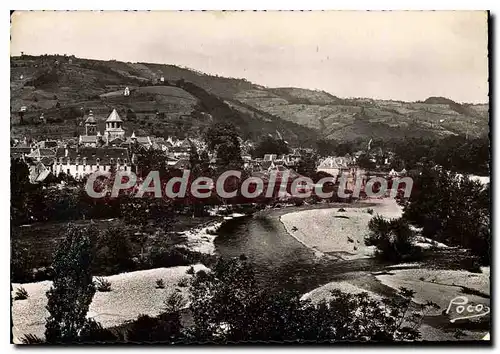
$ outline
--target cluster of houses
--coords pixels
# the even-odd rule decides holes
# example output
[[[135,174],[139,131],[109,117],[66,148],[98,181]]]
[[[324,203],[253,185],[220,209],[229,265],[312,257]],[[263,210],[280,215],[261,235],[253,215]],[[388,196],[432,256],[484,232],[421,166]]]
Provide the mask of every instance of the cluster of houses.
[[[61,141],[50,140],[38,141],[29,141],[25,138],[20,141],[15,140],[11,141],[11,157],[24,159],[30,167],[30,180],[34,183],[42,181],[51,173],[56,177],[63,173],[76,179],[80,179],[93,172],[99,170],[103,171],[118,170],[126,171],[132,169],[137,159],[132,152],[132,146],[139,145],[148,149],[156,149],[164,151],[167,165],[172,167],[181,169],[189,167],[189,156],[193,145],[199,150],[207,149],[204,141],[196,138],[184,139],[167,138],[146,136],[137,136],[134,131],[130,136],[126,136],[123,120],[114,108],[105,121],[105,128],[102,132],[98,130],[97,119],[91,110],[84,121],[84,133],[76,139],[69,139]],[[252,159],[250,152],[253,147],[252,141],[244,141],[240,139],[244,167],[253,172],[269,172],[273,170],[281,171],[294,167],[301,158],[300,153],[296,150],[290,154],[280,156],[269,154],[262,158]],[[216,156],[210,155],[210,162],[216,162]]]
[[[145,136],[139,136],[134,133],[127,137],[123,121],[114,108],[105,121],[105,128],[102,133],[98,129],[97,119],[91,110],[84,121],[84,132],[77,140],[69,139],[62,141],[47,140],[41,141],[11,141],[11,157],[24,159],[30,167],[30,180],[34,183],[42,181],[51,173],[56,177],[63,173],[76,179],[80,179],[97,170],[105,171],[118,170],[128,171],[135,167],[137,159],[131,147],[139,145],[147,149],[156,149],[164,152],[167,165],[175,168],[184,169],[189,167],[189,156],[193,145],[199,151],[206,149],[205,141],[195,138],[181,139]],[[240,140],[244,168],[254,175],[268,175],[273,171],[281,172],[295,170],[303,154],[311,153],[313,149],[293,149],[291,153],[282,155],[267,154],[260,158],[252,158],[250,152],[253,148],[253,142]],[[319,160],[317,170],[336,177],[346,173],[353,175],[357,174],[356,160],[362,152],[340,157],[327,157]],[[210,162],[215,164],[216,156],[209,154]],[[376,150],[372,159],[376,159]],[[390,174],[397,174],[394,170]]]

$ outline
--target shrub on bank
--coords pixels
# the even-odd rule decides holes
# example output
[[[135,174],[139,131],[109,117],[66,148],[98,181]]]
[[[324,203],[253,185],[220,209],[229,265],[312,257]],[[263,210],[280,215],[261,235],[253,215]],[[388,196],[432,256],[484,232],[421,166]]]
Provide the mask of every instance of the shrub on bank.
[[[370,220],[368,225],[370,232],[365,241],[366,246],[376,246],[377,249],[376,254],[378,257],[388,261],[397,262],[404,260],[414,260],[420,257],[421,250],[413,244],[414,238],[414,234],[405,220],[401,219],[395,219],[387,220],[380,216],[375,216]]]
[[[147,256],[145,260],[147,267],[152,268],[183,266],[201,263],[209,267],[215,260],[215,256],[190,250],[186,248],[177,247],[172,249],[161,248],[153,251]]]
[[[156,288],[159,289],[163,289],[165,288],[165,284],[163,280],[164,279],[159,279],[157,280],[156,281]]]
[[[29,296],[29,295],[27,291],[24,287],[19,287],[16,291],[16,293],[14,299],[15,300],[24,300],[28,298]]]
[[[101,277],[97,277],[94,283],[97,291],[102,292],[107,292],[111,291],[111,282]]]

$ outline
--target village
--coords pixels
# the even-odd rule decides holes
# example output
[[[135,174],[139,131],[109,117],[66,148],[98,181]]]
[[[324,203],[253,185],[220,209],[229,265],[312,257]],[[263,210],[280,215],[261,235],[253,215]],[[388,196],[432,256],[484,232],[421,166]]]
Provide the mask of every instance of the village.
[[[43,182],[51,173],[54,177],[67,176],[79,181],[96,171],[130,171],[137,172],[140,168],[134,147],[157,151],[164,155],[166,166],[173,169],[188,169],[190,165],[189,158],[193,148],[199,151],[207,151],[206,141],[199,137],[180,139],[173,137],[137,136],[134,131],[126,137],[126,123],[120,116],[114,108],[107,118],[94,116],[92,110],[81,120],[82,134],[77,138],[69,138],[61,140],[38,140],[25,138],[11,139],[11,157],[21,159],[29,166],[31,183]],[[367,173],[355,163],[361,155],[368,155],[371,162],[382,161],[382,166],[377,165],[377,172],[371,170],[373,174],[390,178],[405,175],[407,170],[396,171],[388,168],[394,155],[392,152],[383,152],[381,148],[371,149],[369,145],[367,151],[358,151],[352,155],[316,157],[314,172],[321,172],[338,180],[343,175],[350,175],[350,182],[355,183],[356,176]],[[257,143],[249,140],[244,141],[238,137],[241,149],[241,158],[243,162],[243,168],[253,176],[268,178],[271,173],[283,173],[288,170],[296,175],[296,168],[303,157],[316,154],[313,148],[289,147],[290,153],[282,154],[265,153],[262,157],[252,157],[252,151]],[[217,158],[216,154],[208,151],[209,163],[215,165]],[[98,121],[104,121],[105,129],[102,133],[98,128]],[[276,136],[270,138],[282,141],[281,133],[277,132]],[[130,94],[127,86],[124,90],[124,95]]]

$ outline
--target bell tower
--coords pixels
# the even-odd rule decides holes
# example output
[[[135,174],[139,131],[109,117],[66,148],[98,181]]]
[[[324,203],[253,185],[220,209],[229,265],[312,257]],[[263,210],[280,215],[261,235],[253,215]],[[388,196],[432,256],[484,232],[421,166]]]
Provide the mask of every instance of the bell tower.
[[[96,121],[93,115],[93,113],[90,109],[89,114],[89,115],[85,122],[85,131],[86,135],[96,135],[97,130]]]

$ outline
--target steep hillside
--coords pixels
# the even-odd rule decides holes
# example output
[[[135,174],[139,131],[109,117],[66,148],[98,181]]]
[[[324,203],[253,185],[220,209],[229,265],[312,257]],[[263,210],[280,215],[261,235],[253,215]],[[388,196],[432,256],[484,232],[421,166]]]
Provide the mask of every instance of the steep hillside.
[[[489,113],[487,104],[479,105],[461,104],[443,97],[430,97],[422,102],[405,102],[365,98],[343,99],[326,92],[295,88],[266,88],[242,79],[225,78],[171,65],[90,60],[63,56],[24,56],[11,58],[11,122],[13,135],[64,136],[77,136],[80,130],[78,118],[90,109],[103,117],[114,107],[127,121],[128,128],[159,136],[200,134],[214,121],[230,121],[236,125],[244,138],[257,139],[264,134],[274,134],[278,131],[293,144],[310,144],[319,137],[340,140],[349,140],[359,138],[388,138],[396,136],[409,136],[442,137],[452,135],[480,136],[489,132]],[[19,125],[18,112],[22,106],[28,107],[24,120],[27,125]],[[33,125],[42,112],[49,122],[44,125]],[[124,87],[130,87],[130,96],[122,95]]]
[[[255,86],[243,80],[221,78],[206,75],[169,65],[126,63],[111,61],[99,61],[57,56],[29,57],[11,58],[11,120],[13,136],[56,137],[77,137],[83,129],[82,117],[91,109],[98,120],[104,120],[112,108],[116,108],[121,116],[126,120],[125,127],[129,130],[135,130],[143,134],[153,134],[157,136],[200,136],[209,125],[216,121],[229,121],[235,124],[243,138],[256,140],[263,134],[276,134],[277,130],[292,144],[312,144],[317,138],[317,131],[293,123],[254,108],[250,111],[238,105],[233,105],[228,101],[234,92]],[[23,125],[19,124],[18,112],[22,106],[27,107]],[[48,123],[43,125],[37,120],[42,112]],[[124,96],[122,90],[129,86],[130,96]],[[158,81],[163,76],[164,82]]]
[[[360,137],[387,138],[395,135],[404,136],[427,136],[442,137],[452,135],[465,135],[478,136],[489,133],[489,117],[487,105],[464,105],[449,100],[445,102],[432,100],[418,103],[367,99],[340,99],[336,97],[323,95],[319,92],[311,91],[306,95],[291,95],[288,88],[283,94],[283,89],[271,89],[269,90],[251,90],[238,93],[237,98],[241,101],[286,120],[318,130],[323,137],[341,140],[349,140]]]

